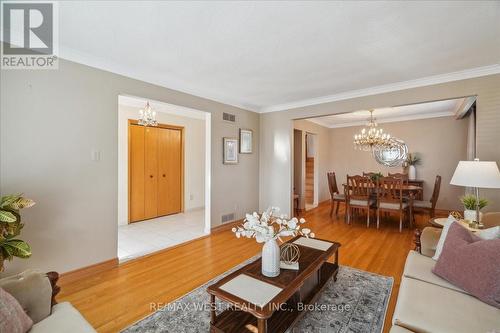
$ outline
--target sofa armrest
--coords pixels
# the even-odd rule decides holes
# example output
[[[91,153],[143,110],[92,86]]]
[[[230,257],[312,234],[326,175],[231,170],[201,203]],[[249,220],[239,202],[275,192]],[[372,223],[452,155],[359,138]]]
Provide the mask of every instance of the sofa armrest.
[[[500,226],[500,212],[488,212],[483,214],[481,221],[483,224],[485,229],[486,228],[491,228],[496,226]]]
[[[53,304],[55,295],[59,292],[59,288],[56,284],[58,277],[57,272],[43,273],[37,270],[28,270],[19,274],[1,279],[0,286],[17,300],[35,324],[44,319],[51,314],[51,309]]]
[[[415,250],[425,256],[430,257],[434,256],[435,252],[442,230],[443,229],[431,227],[426,227],[421,231],[417,229],[415,232],[415,242],[416,246]]]

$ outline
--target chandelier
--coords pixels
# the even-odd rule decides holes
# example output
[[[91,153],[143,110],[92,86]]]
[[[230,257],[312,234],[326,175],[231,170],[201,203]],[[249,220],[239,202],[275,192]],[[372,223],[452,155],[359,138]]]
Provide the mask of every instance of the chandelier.
[[[148,101],[144,109],[139,110],[139,117],[138,124],[144,126],[156,126],[159,124],[156,120],[156,112],[152,110]]]
[[[368,151],[373,151],[379,149],[385,149],[392,148],[397,145],[389,133],[383,133],[383,129],[379,128],[373,116],[373,110],[370,110],[370,118],[367,127],[363,128],[359,134],[354,135],[354,148],[359,150]]]

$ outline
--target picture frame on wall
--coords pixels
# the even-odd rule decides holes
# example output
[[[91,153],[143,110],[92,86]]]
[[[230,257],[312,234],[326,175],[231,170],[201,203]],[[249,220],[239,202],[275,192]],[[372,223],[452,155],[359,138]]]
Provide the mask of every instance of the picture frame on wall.
[[[253,131],[248,129],[240,129],[239,137],[240,141],[240,150],[239,150],[241,154],[251,154],[253,151]]]
[[[238,139],[236,138],[224,137],[223,140],[223,164],[238,164]]]

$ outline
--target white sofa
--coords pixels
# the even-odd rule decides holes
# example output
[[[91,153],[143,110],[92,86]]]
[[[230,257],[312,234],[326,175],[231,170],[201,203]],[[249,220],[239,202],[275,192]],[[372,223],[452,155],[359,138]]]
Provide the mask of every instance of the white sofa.
[[[33,270],[29,270],[22,273],[12,276],[0,279],[0,286],[18,301],[31,319],[33,320],[34,324],[29,333],[93,333],[97,332],[93,328],[75,308],[68,302],[53,305],[53,287],[46,274]]]
[[[402,278],[395,310],[392,321],[391,333],[493,333],[500,332],[500,309],[491,306],[470,295],[466,292],[434,274],[432,270],[436,262],[432,259],[441,229],[431,228],[425,228],[421,237],[421,251],[410,251],[407,257]]]

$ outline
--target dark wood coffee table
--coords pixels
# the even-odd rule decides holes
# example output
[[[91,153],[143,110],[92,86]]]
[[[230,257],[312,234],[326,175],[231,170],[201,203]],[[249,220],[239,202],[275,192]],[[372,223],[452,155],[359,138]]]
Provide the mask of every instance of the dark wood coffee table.
[[[271,278],[261,275],[261,258],[230,274],[207,288],[211,298],[211,332],[268,332],[277,333],[284,332],[295,324],[306,312],[309,304],[313,304],[328,282],[332,277],[335,281],[339,269],[338,256],[339,243],[319,239],[320,241],[329,243],[322,250],[302,245],[298,245],[300,249],[299,270],[282,269],[278,277]],[[247,300],[233,294],[227,291],[229,285],[235,282],[235,278],[239,281],[251,280],[259,284],[263,282],[268,284],[277,292],[266,304],[257,305]],[[230,307],[218,315],[216,315],[215,297],[216,297],[230,304]],[[300,241],[298,236],[288,241],[291,242]],[[334,255],[334,263],[326,261]],[[250,290],[254,284],[250,283],[245,290]]]

